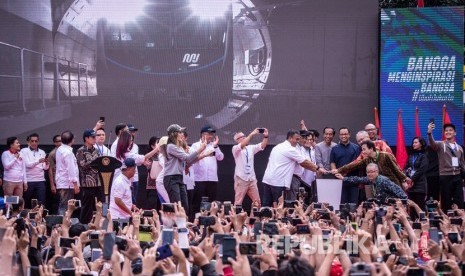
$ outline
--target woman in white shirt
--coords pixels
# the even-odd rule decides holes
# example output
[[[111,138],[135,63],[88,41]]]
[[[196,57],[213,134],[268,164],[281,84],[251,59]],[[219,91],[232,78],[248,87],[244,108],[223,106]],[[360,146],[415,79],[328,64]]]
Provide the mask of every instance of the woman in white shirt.
[[[26,169],[25,162],[20,154],[20,145],[19,140],[15,137],[8,137],[6,145],[8,150],[4,151],[1,156],[2,164],[4,169],[3,182],[3,190],[5,196],[16,196],[23,197],[23,190],[26,191],[27,190]]]
[[[125,131],[120,134],[118,141],[115,153],[115,158],[122,162],[127,158],[133,158],[135,161],[137,166],[139,166],[143,165],[145,161],[150,159],[154,155],[160,151],[158,146],[154,148],[148,153],[144,155],[139,154],[131,152],[131,148],[133,141],[132,135],[129,132]],[[114,174],[114,179],[121,174],[121,170],[117,169]],[[137,172],[137,168],[136,166],[136,174]]]

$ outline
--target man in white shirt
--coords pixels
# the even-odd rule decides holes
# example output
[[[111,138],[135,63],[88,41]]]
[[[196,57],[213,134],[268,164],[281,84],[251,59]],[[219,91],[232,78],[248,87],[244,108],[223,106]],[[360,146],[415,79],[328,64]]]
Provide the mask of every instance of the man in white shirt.
[[[74,195],[78,194],[80,190],[79,177],[79,173],[76,156],[73,153],[74,135],[71,131],[66,131],[61,134],[62,145],[56,150],[56,172],[55,179],[56,187],[59,197],[59,202],[58,213],[63,216],[67,209],[68,201],[74,198]]]
[[[138,130],[135,126],[131,124],[127,124],[128,131],[129,131],[132,137],[133,141],[132,145],[131,146],[130,152],[134,154],[139,154],[139,148],[135,141],[136,134]],[[132,192],[133,204],[137,204],[139,177],[138,169],[136,166],[136,171],[134,176],[132,180]]]
[[[115,140],[112,144],[110,149],[113,156],[115,156],[116,152],[116,150],[118,142],[120,136],[123,131],[128,131],[128,127],[126,123],[120,123],[115,126],[115,135],[117,136]]]
[[[131,217],[133,211],[137,211],[137,207],[133,204],[132,200],[131,183],[131,179],[134,175],[137,168],[135,160],[132,158],[126,158],[123,163],[121,170],[121,174],[113,180],[110,196],[110,200],[109,209],[112,219],[127,219]]]
[[[319,167],[306,158],[296,147],[301,137],[299,131],[295,130],[290,130],[287,134],[287,140],[277,145],[272,149],[263,179],[264,187],[263,206],[272,207],[273,203],[277,203],[279,198],[285,191],[290,190],[292,177],[295,167],[299,165],[306,169],[317,171]]]
[[[255,128],[247,137],[243,132],[239,132],[234,135],[234,140],[239,144],[233,145],[232,151],[236,164],[234,176],[235,205],[241,205],[246,194],[248,194],[254,204],[259,206],[261,205],[254,166],[254,155],[258,152],[264,150],[267,145],[268,139],[268,130],[265,128]],[[251,138],[259,133],[263,133],[263,139],[261,143],[249,145]]]
[[[102,128],[100,128],[96,130],[96,142],[94,145],[94,146],[98,151],[99,156],[112,156],[109,148],[105,146],[106,136],[105,130]]]
[[[200,147],[202,142],[206,142],[207,146],[204,152],[212,152],[212,155],[204,158],[193,164],[192,169],[193,167],[195,178],[195,185],[192,208],[194,213],[199,212],[200,208],[200,203],[203,197],[209,197],[210,202],[216,200],[218,181],[217,162],[224,159],[224,155],[218,146],[219,140],[218,136],[215,135],[216,131],[212,127],[207,125],[201,129],[201,140],[191,145],[192,151],[197,151]]]
[[[296,163],[292,177],[290,189],[285,193],[285,200],[289,200],[293,201],[298,199],[299,189],[301,186],[304,187],[312,183],[306,183],[303,178],[306,171],[311,173],[315,173],[313,171],[307,170],[301,166]],[[307,160],[311,160],[310,152],[305,148],[306,141],[307,137],[311,134],[309,131],[304,130],[300,130],[299,133],[301,137],[296,147],[296,148]],[[315,163],[314,161],[311,162]]]
[[[45,205],[46,201],[45,170],[49,170],[49,165],[47,156],[43,150],[38,148],[39,142],[39,136],[36,132],[27,137],[28,147],[24,148],[20,151],[22,157],[25,163],[26,169],[26,176],[28,184],[28,189],[24,192],[25,206],[29,210],[31,207],[31,199],[35,198],[40,203]]]

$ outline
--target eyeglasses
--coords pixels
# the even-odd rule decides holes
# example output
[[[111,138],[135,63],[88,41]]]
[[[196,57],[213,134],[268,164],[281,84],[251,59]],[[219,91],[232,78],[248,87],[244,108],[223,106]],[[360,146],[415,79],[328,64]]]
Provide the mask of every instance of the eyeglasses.
[[[367,173],[376,173],[379,171],[375,170],[367,170]]]
[[[374,128],[369,128],[371,129],[365,129],[365,131],[368,131],[366,132],[371,131],[375,131],[378,129]]]

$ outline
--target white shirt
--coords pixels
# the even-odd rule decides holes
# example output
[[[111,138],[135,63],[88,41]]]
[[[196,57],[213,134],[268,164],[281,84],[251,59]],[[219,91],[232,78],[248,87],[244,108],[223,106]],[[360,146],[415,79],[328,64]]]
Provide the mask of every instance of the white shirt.
[[[112,156],[110,149],[104,145],[101,145],[101,146],[96,143],[95,145],[94,143],[94,148],[96,148],[99,153],[99,156]]]
[[[38,148],[37,150],[33,150],[29,147],[21,149],[20,153],[23,158],[25,162],[26,170],[26,177],[28,182],[36,182],[45,181],[44,171],[49,168],[49,164],[44,162],[40,163],[39,160],[46,157],[46,155],[44,151]]]
[[[116,154],[116,150],[119,138],[118,136],[115,141],[112,144],[110,150],[112,154],[112,156],[115,156]]]
[[[125,153],[125,158],[123,159],[116,158],[121,162],[124,163],[124,160],[128,158],[133,158],[135,161],[136,165],[139,166],[143,164],[145,160],[145,156],[144,155],[136,154],[131,151]],[[121,169],[116,169],[114,173],[114,178],[120,175],[121,173]],[[130,180],[133,182],[135,182],[134,177]],[[136,171],[135,175],[138,175],[137,171],[137,167],[136,166]]]
[[[193,190],[195,186],[195,175],[194,171],[192,167],[189,167],[188,173],[186,175],[186,170],[184,170],[183,175],[183,183],[186,184],[186,189],[189,190]],[[190,146],[189,150],[189,154],[193,153],[194,151]],[[186,165],[184,162],[184,166]]]
[[[293,174],[294,174],[302,178],[305,170],[305,168],[304,168],[298,164],[295,167]],[[310,159],[308,155],[307,153],[306,155],[306,149],[302,146],[299,143],[298,145],[297,143],[296,148],[301,154],[305,156],[306,159]]]
[[[7,181],[14,182],[27,182],[26,174],[26,170],[25,163],[22,157],[21,152],[19,158],[16,158],[14,154],[12,154],[10,150],[7,150],[2,153],[1,158],[4,170],[3,179]]]
[[[133,155],[139,155],[139,148],[137,144],[133,143],[133,144],[130,151]],[[138,168],[136,167],[135,174],[133,178],[132,177],[132,182],[137,182],[139,181],[139,177]],[[145,160],[145,155],[144,157],[143,155],[144,159],[141,164],[136,163],[137,165],[137,166],[141,166]]]
[[[309,186],[311,186],[312,182],[314,181],[316,177],[316,173],[310,170],[306,169],[304,169],[304,174],[303,172],[302,180]],[[311,163],[315,163],[315,151],[313,147],[308,149],[306,147],[305,149],[306,153],[305,157],[313,162]]]
[[[214,148],[213,143],[209,143],[204,151],[205,152],[215,150],[215,156],[206,157],[199,161],[195,163],[192,167],[194,171],[195,177],[195,181],[213,181],[217,182],[218,180],[217,165],[217,161],[220,161],[224,159],[224,155],[221,151],[219,147]],[[201,141],[192,144],[191,148],[196,152],[200,147]]]
[[[128,209],[131,210],[132,205],[132,201],[131,182],[124,174],[121,174],[113,180],[110,196],[110,202],[109,209],[112,219],[125,219],[131,217],[131,215],[122,210],[115,202],[115,198],[120,198]]]
[[[248,145],[242,149],[240,143],[232,146],[232,153],[234,157],[236,166],[235,167],[235,175],[245,181],[252,181],[256,180],[256,175],[254,169],[254,156],[257,152],[262,151],[261,143],[253,145]]]
[[[63,144],[56,150],[56,170],[55,181],[57,189],[74,189],[74,183],[77,183],[78,186],[80,186],[79,181],[79,172],[76,158],[73,152],[73,148],[67,145]]]
[[[290,188],[293,173],[296,165],[299,166],[301,165],[298,165],[306,160],[302,153],[290,144],[287,140],[279,144],[274,147],[271,152],[266,170],[263,179],[263,183],[273,186],[278,187],[283,187]]]
[[[165,158],[163,154],[159,154],[158,158],[159,162],[159,163],[162,167],[162,169],[158,175],[156,179],[157,186],[158,185],[162,185],[163,187],[163,182],[165,171]]]

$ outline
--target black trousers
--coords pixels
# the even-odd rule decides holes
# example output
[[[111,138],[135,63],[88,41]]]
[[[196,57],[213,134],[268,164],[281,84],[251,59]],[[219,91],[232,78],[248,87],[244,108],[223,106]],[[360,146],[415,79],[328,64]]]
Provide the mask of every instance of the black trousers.
[[[146,199],[144,209],[145,209],[152,210],[150,209],[158,210],[157,203],[158,199],[157,190],[151,189],[146,189]]]
[[[464,208],[463,185],[463,181],[460,174],[459,175],[441,176],[439,178],[440,185],[441,203],[441,207],[445,213],[447,210],[451,209],[452,204],[456,204],[460,210]]]
[[[209,202],[214,202],[217,198],[217,190],[218,182],[214,181],[196,181],[195,183],[195,187],[193,197],[192,211],[194,214],[200,211],[200,204],[202,200],[202,197],[209,197]]]
[[[262,204],[263,207],[274,207],[274,203],[278,203],[279,196],[280,198],[286,190],[286,187],[278,187],[270,185],[263,183],[263,188],[264,190]]]
[[[186,214],[189,214],[189,207],[187,195],[187,190],[186,186],[183,182],[183,176],[181,175],[165,175],[163,179],[163,184],[168,194],[171,203],[176,203],[180,201],[182,206],[184,207]]]
[[[87,224],[92,221],[93,212],[96,211],[95,198],[99,201],[103,203],[104,199],[103,187],[81,187],[80,191],[81,204],[80,221],[83,224]]]
[[[427,193],[428,201],[431,197],[435,200],[439,200],[440,188],[439,177],[438,175],[434,176],[428,176],[427,179]]]
[[[187,214],[189,218],[189,221],[193,221],[195,217],[195,213],[193,211],[193,205],[194,191],[196,190],[187,190],[188,204],[189,202],[190,209],[188,214]]]

